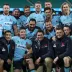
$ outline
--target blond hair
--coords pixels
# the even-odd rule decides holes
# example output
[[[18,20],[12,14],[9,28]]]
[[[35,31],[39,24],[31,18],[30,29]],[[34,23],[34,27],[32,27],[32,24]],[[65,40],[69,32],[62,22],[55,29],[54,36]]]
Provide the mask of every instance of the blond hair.
[[[68,5],[70,9],[70,5],[66,2],[64,2],[61,6],[61,10],[63,10],[63,6],[66,5]]]

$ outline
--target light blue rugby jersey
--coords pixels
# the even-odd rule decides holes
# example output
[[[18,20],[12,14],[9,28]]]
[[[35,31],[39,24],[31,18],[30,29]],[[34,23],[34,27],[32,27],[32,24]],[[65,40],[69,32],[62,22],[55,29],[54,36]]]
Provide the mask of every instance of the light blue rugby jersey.
[[[60,22],[65,25],[65,24],[69,24],[67,25],[72,24],[72,13],[69,13],[71,14],[64,16],[66,15],[62,15],[60,18]]]
[[[27,18],[29,18],[24,15],[22,15],[21,17],[20,15],[21,25],[25,27],[27,24]]]
[[[4,23],[3,25],[0,18],[0,37],[2,37],[2,33],[4,28]]]
[[[53,27],[55,27],[60,24],[60,16],[59,15],[56,15],[52,16],[52,23]]]
[[[4,26],[4,30],[11,30],[9,31],[13,32],[12,26],[17,23],[16,19],[14,17],[10,15],[6,15],[2,14],[1,16],[0,14],[0,21]]]
[[[53,27],[55,27],[60,24],[60,15],[52,15],[52,20],[51,20]],[[46,17],[44,13],[43,18],[44,16],[44,20],[46,20]],[[45,28],[45,23],[44,26]]]
[[[40,12],[39,14],[35,13],[30,14],[30,15],[27,20],[27,23],[29,23],[30,19],[33,18],[36,20],[36,26],[40,27],[43,31],[44,21],[43,13]]]
[[[47,39],[52,39],[50,38],[56,35],[54,34],[56,34],[54,29],[50,32],[45,34],[44,37],[49,38]]]
[[[27,52],[26,44],[29,43],[27,44],[32,44],[31,40],[27,39],[22,39],[18,36],[14,36],[13,38],[12,36],[12,40],[14,40],[16,46],[15,47],[14,57],[14,61],[22,59],[24,57],[26,50]]]
[[[38,27],[35,27],[33,31],[30,31],[29,28],[26,28],[26,37],[29,39],[35,39],[36,37],[36,35],[39,29]]]
[[[21,22],[20,18],[15,20],[17,20],[17,25],[18,31],[22,25]]]

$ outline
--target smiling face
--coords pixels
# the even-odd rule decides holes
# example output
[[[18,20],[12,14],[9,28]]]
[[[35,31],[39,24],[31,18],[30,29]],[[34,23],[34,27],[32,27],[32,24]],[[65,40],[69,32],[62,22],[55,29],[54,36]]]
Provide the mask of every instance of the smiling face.
[[[19,34],[21,38],[25,38],[26,37],[26,33],[25,29],[21,29],[19,33]]]
[[[30,14],[30,8],[25,8],[24,10],[24,14],[27,16],[31,15]]]
[[[53,26],[52,26],[51,22],[46,22],[45,25],[47,30],[50,31],[51,30]]]
[[[40,3],[36,3],[35,6],[35,8],[36,12],[40,12],[41,11],[41,7],[42,7]]]
[[[6,40],[9,41],[11,40],[11,33],[10,32],[6,32],[5,37]]]
[[[64,27],[64,33],[67,35],[65,36],[69,36],[71,31],[69,27]]]
[[[68,4],[64,4],[62,7],[62,12],[66,14],[67,13],[70,11],[70,8]]]
[[[14,10],[13,15],[13,16],[18,17],[20,16],[20,14],[19,10]]]
[[[58,38],[62,38],[64,35],[64,31],[60,29],[61,30],[56,30],[56,37]]]
[[[40,41],[42,41],[44,37],[43,33],[42,32],[38,32],[37,35],[37,39]]]

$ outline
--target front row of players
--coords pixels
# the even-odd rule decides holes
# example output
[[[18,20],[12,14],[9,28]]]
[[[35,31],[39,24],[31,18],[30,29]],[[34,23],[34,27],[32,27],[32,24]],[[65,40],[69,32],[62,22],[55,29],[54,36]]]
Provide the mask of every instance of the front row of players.
[[[63,70],[66,72],[70,72],[71,61],[72,53],[72,44],[71,46],[72,42],[71,39],[65,35],[62,27],[58,26],[57,26],[55,30],[56,31],[56,35],[53,41],[48,40],[45,36],[44,38],[44,32],[42,30],[38,30],[36,39],[32,41],[26,38],[26,30],[24,28],[20,28],[19,32],[19,36],[15,36],[11,38],[11,33],[10,31],[6,31],[4,34],[4,36],[0,38],[0,72],[9,72],[11,67],[12,61],[13,59],[13,64],[14,72],[21,72],[21,70],[25,70],[23,71],[26,72],[26,70],[28,70],[30,72],[43,72],[44,69],[43,68],[44,65],[46,69],[46,71],[47,72],[51,72],[53,64],[56,66],[59,65],[59,66],[63,66]],[[27,69],[25,69],[26,67]]]

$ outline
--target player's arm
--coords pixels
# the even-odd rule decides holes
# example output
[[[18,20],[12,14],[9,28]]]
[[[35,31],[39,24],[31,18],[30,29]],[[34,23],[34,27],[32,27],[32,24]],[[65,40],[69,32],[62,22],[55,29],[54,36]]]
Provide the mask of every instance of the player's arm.
[[[13,25],[14,35],[17,36],[18,34],[18,30],[17,25]]]
[[[15,44],[13,40],[12,39],[10,46],[9,54],[9,58],[11,61],[14,56]]]

